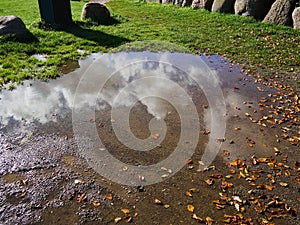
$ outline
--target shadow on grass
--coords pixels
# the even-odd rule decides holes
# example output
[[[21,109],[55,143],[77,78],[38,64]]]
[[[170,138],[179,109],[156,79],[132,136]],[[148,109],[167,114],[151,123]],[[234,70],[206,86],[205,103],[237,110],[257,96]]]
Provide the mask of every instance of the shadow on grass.
[[[74,36],[86,39],[92,41],[93,41],[102,46],[107,47],[116,47],[125,42],[128,42],[129,40],[125,38],[111,35],[103,32],[91,29],[89,27],[101,25],[100,24],[95,22],[91,21],[77,21],[67,26],[63,26],[54,24],[47,24],[43,22],[40,22],[38,26],[40,29],[47,30],[62,31],[73,34]],[[115,24],[120,23],[119,21],[114,19],[115,18],[111,18],[110,20],[105,21],[104,20],[105,25],[111,25]]]
[[[74,25],[64,29],[64,31],[65,31],[74,35],[75,36],[89,40],[97,43],[102,46],[107,47],[114,47],[118,46],[123,43],[128,41],[128,39],[121,37],[115,36],[98,31],[90,29],[87,27],[82,26],[79,24],[74,24]]]
[[[36,42],[39,42],[39,40],[29,31],[23,34],[9,34],[1,37],[1,39],[5,42],[9,41],[23,43],[28,44]]]

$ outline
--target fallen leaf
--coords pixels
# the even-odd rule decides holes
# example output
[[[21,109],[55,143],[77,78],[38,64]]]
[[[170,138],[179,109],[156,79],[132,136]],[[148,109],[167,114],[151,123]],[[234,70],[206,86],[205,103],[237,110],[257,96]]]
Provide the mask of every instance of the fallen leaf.
[[[227,150],[223,150],[224,157],[225,156],[227,157],[230,156],[230,152]]]
[[[288,183],[283,182],[279,182],[280,186],[285,187],[289,186],[288,185]]]
[[[113,198],[112,194],[106,194],[105,197],[107,200],[112,200]]]
[[[225,208],[225,206],[223,205],[217,204],[215,205],[216,209],[220,210]]]
[[[158,139],[160,135],[158,133],[154,133],[152,136],[153,139]]]
[[[274,152],[276,156],[281,154],[281,151],[276,147],[272,148],[274,149]]]
[[[160,177],[164,178],[168,177],[170,174],[164,174]]]
[[[206,219],[205,219],[208,225],[210,225],[215,221],[210,217],[206,217]]]
[[[214,179],[208,178],[210,179],[206,179],[205,181],[208,185],[212,185],[214,181],[212,180]]]
[[[160,199],[156,198],[155,197],[154,202],[155,204],[162,205],[162,201]]]
[[[83,180],[79,179],[75,179],[74,182],[76,184],[83,184],[85,182]]]
[[[120,210],[125,214],[131,213],[130,212],[130,210],[126,208]]]
[[[271,185],[266,185],[265,188],[270,191],[271,191],[277,186]]]
[[[188,159],[186,162],[186,164],[192,164],[193,162],[193,160],[192,159]]]
[[[171,205],[165,204],[164,207],[166,209],[168,209],[170,206]]]
[[[185,193],[186,196],[191,197],[192,197],[192,196],[191,192],[187,191]]]
[[[219,179],[222,178],[222,174],[211,174],[210,177],[215,179]]]
[[[210,131],[209,130],[203,130],[200,132],[204,135],[206,135],[210,134]]]
[[[123,219],[120,217],[118,217],[114,219],[114,222],[117,223]]]
[[[195,214],[194,215],[193,213],[192,218],[198,221],[199,222],[203,222],[203,219]]]
[[[194,206],[190,204],[187,205],[187,210],[190,212],[194,212]]]
[[[229,172],[231,174],[235,174],[237,172],[233,169],[230,169]]]
[[[132,222],[132,217],[131,216],[127,216],[124,220],[127,224],[128,223]]]
[[[80,203],[84,202],[85,201],[87,197],[85,193],[81,193],[83,194],[79,194],[76,199],[77,202]]]
[[[96,207],[98,207],[100,204],[100,202],[98,201],[93,201],[93,205]]]

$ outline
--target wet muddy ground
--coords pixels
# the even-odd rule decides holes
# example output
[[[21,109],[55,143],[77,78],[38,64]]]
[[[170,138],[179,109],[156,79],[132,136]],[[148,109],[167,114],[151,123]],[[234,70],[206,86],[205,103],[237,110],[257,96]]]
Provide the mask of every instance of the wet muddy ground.
[[[224,98],[225,109],[222,117],[226,122],[226,129],[224,135],[215,137],[219,133],[218,126],[213,127],[211,119],[210,104],[203,90],[215,88],[205,85],[200,87],[183,76],[174,78],[192,99],[199,116],[199,140],[192,156],[184,160],[184,166],[177,173],[171,165],[159,167],[158,175],[163,181],[146,186],[147,176],[135,174],[137,181],[132,181],[132,185],[119,184],[101,175],[101,170],[106,168],[94,164],[83,154],[74,137],[72,112],[78,105],[72,105],[76,88],[81,77],[93,62],[102,56],[96,54],[80,62],[80,68],[73,72],[58,79],[46,83],[38,81],[28,82],[12,91],[1,91],[0,96],[0,224],[7,224],[192,224],[299,224],[300,197],[299,100],[293,90],[274,82],[250,77],[241,67],[218,55],[208,55],[194,56],[202,59],[217,76]],[[121,118],[111,118],[110,95],[128,84],[120,82],[107,83],[106,88],[114,92],[106,92],[105,102],[100,102],[93,118],[82,116],[84,122],[80,124],[83,128],[87,124],[94,126],[107,152],[128,165],[151,165],[165,160],[175,149],[182,133],[180,117],[189,115],[181,115],[171,104],[164,100],[154,101],[137,101],[131,109],[129,118],[131,131],[137,138],[144,139],[149,138],[154,144],[159,141],[152,150],[143,152],[133,150],[123,144],[116,136],[113,125]],[[203,155],[209,144],[209,140],[221,144],[218,153],[211,164],[203,166]],[[161,132],[151,133],[148,127],[149,122],[156,117],[163,118],[168,128],[163,140]],[[84,97],[84,104],[79,107],[85,109],[95,93],[92,85],[79,95]],[[122,57],[150,58],[155,57],[148,52],[132,54],[123,53]],[[122,113],[128,102],[125,95],[117,111]],[[185,54],[169,54],[171,58],[181,60]],[[154,85],[153,95],[164,87]],[[196,130],[186,129],[187,135],[191,137]],[[119,174],[126,177],[126,169]],[[155,68],[148,65],[146,72]],[[141,89],[146,91],[150,87],[145,86]],[[136,98],[140,97],[136,90]],[[175,69],[175,74],[181,73]]]

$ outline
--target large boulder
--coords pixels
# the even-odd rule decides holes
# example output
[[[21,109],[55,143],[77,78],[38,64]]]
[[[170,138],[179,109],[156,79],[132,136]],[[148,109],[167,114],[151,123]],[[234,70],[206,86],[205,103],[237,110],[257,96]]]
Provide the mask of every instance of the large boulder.
[[[192,8],[195,9],[205,9],[211,11],[211,10],[214,0],[193,0],[192,4]]]
[[[258,20],[262,20],[267,14],[275,0],[263,0],[265,1],[259,0],[236,0],[234,6],[235,14],[241,15],[244,16],[251,16]]]
[[[214,0],[212,7],[212,12],[229,13],[234,13],[234,6],[235,0]]]
[[[110,18],[110,13],[106,6],[102,4],[94,2],[88,2],[90,3],[86,3],[83,7],[81,17],[82,20],[86,19],[90,19],[93,21],[100,23],[108,21]]]
[[[28,31],[24,23],[19,17],[13,16],[0,16],[0,35],[15,34],[17,35],[27,33]]]
[[[299,7],[295,8],[295,9],[292,14],[293,24],[294,29],[300,29],[300,7]]]
[[[296,5],[297,0],[276,0],[273,5],[272,5],[270,10],[264,19],[263,22],[267,22],[276,24],[281,25],[292,25],[293,23],[292,18],[292,14],[294,9]]]

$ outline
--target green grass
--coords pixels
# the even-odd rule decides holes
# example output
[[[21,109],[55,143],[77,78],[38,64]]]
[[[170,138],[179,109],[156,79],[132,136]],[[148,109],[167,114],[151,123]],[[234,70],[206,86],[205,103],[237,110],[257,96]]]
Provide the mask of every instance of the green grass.
[[[277,70],[288,72],[293,68],[295,74],[300,72],[300,30],[295,30],[291,28],[258,22],[253,19],[232,15],[213,13],[203,10],[193,10],[189,8],[182,8],[171,5],[164,5],[134,0],[113,0],[107,4],[116,23],[109,25],[98,25],[89,21],[85,22],[80,21],[81,8],[86,1],[71,1],[72,13],[76,26],[67,29],[59,28],[54,30],[41,25],[37,0],[0,0],[0,15],[15,15],[21,17],[32,35],[24,37],[0,37],[0,85],[10,81],[15,82],[20,82],[24,79],[35,78],[44,79],[53,78],[59,75],[59,67],[71,60],[78,60],[80,56],[78,49],[85,50],[87,54],[100,51],[107,52],[126,43],[131,43],[135,41],[161,41],[173,43],[194,52],[198,51],[210,53],[218,53],[226,56],[236,62],[245,63],[253,68],[273,68],[273,72]],[[33,54],[47,54],[47,61],[43,62],[32,57]],[[138,46],[135,48],[144,49]]]

